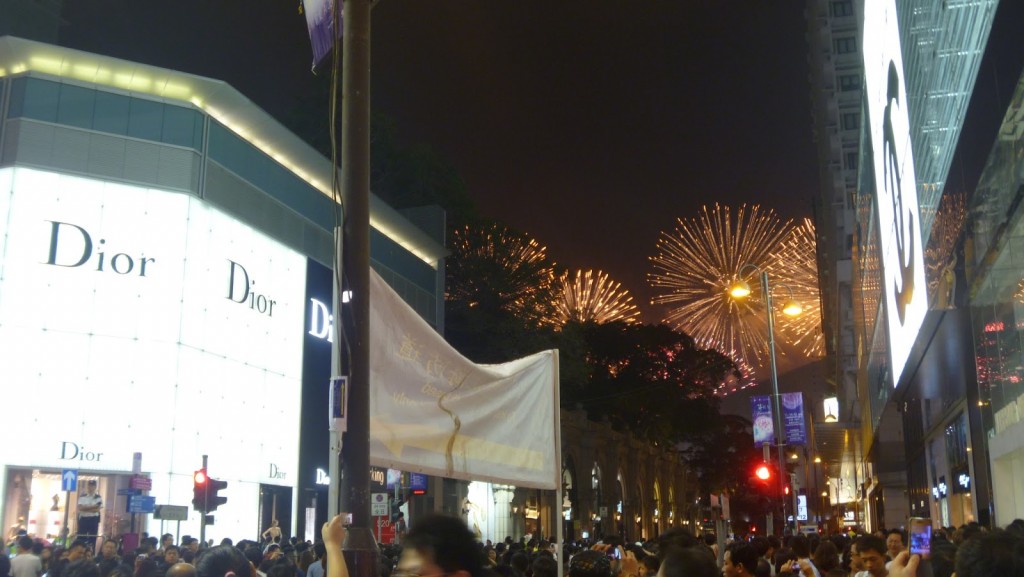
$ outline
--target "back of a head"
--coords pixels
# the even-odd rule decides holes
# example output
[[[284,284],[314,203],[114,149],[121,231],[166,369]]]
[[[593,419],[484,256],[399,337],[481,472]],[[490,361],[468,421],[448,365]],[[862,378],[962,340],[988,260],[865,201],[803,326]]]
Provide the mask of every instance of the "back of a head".
[[[466,571],[473,577],[482,577],[482,561],[478,552],[475,537],[463,521],[454,517],[434,514],[430,514],[420,518],[412,527],[406,537],[404,545],[410,547],[423,554],[429,555],[433,562],[447,573],[454,573],[460,570]]]
[[[250,573],[250,560],[234,546],[223,545],[210,548],[199,557],[195,565],[197,577],[224,577],[229,573],[234,573],[236,577],[247,577]]]
[[[65,577],[99,577],[99,569],[97,564],[90,558],[80,559],[70,563],[66,568],[62,574]]]
[[[157,566],[154,560],[149,558],[144,558],[136,564],[134,576],[137,577],[155,577],[158,573]],[[223,577],[223,575],[219,576]]]
[[[730,555],[731,564],[736,565],[743,566],[749,574],[754,574],[757,568],[759,556],[756,549],[750,544],[746,542],[739,541],[731,544],[727,549]]]
[[[803,535],[795,535],[790,541],[789,545],[792,549],[794,554],[800,559],[809,558],[811,553],[810,543],[807,537]]]
[[[193,565],[183,562],[178,562],[167,569],[165,577],[196,577],[196,570]],[[248,576],[240,576],[244,577]]]
[[[980,533],[963,542],[957,551],[955,565],[957,577],[998,577],[1024,575],[1024,537],[1014,532],[1002,530],[997,530],[989,533]]]
[[[573,556],[569,564],[569,577],[611,577],[612,573],[611,564],[606,554],[602,551],[588,550],[584,550]]]
[[[836,547],[831,541],[825,540],[820,543],[815,550],[813,556],[813,564],[821,571],[829,571],[840,566],[840,560],[838,551]]]
[[[516,552],[511,556],[509,565],[521,573],[525,574],[530,564],[530,560],[529,556],[522,552]]]
[[[533,577],[558,577],[558,563],[552,556],[538,556],[531,565]]]
[[[764,556],[769,550],[769,543],[766,537],[762,536],[757,536],[750,540],[751,545],[755,550],[759,556]]]
[[[933,577],[951,577],[955,570],[955,560],[957,552],[957,547],[944,539],[933,539],[931,546],[931,555],[930,560]]]
[[[659,571],[659,576],[668,577],[720,577],[720,571],[712,553],[705,547],[692,547],[672,547],[665,551],[661,552],[662,561]]]
[[[696,545],[698,541],[694,534],[687,529],[680,527],[675,527],[666,531],[659,536],[656,541],[658,546],[659,556],[663,557],[662,552],[674,548],[688,548]]]
[[[26,535],[18,538],[17,543],[19,549],[26,551],[31,551],[34,543],[34,539]]]

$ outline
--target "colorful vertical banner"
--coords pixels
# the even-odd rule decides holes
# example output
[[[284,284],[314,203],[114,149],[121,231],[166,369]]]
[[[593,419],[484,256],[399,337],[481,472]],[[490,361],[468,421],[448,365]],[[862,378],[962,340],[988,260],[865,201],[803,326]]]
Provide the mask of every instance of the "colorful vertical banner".
[[[759,447],[766,443],[770,445],[775,443],[774,435],[773,416],[771,405],[771,401],[769,396],[752,396],[751,399],[753,430],[753,434],[755,445]]]
[[[783,428],[785,433],[785,444],[792,445],[807,445],[807,436],[803,406],[802,393],[797,392],[795,393],[785,393],[781,395],[783,424]]]

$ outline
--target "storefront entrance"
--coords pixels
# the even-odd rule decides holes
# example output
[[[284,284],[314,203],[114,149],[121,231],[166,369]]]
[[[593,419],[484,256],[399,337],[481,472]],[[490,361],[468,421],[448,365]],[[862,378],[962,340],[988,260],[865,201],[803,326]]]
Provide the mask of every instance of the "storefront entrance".
[[[118,491],[128,487],[131,474],[91,474],[83,471],[78,474],[76,492],[62,491],[62,471],[58,469],[38,469],[10,467],[6,470],[3,524],[7,529],[6,537],[11,538],[23,529],[29,536],[51,542],[58,542],[67,537],[76,538],[79,532],[78,502],[87,491],[88,481],[97,481],[95,493],[102,501],[98,534],[99,538],[117,538],[131,530],[131,515],[127,513],[127,497],[118,495]]]

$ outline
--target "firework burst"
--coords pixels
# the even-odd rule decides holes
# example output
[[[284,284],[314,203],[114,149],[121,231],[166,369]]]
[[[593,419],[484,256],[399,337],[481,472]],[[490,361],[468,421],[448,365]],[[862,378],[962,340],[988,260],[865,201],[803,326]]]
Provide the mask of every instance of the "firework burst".
[[[789,291],[792,291],[792,298],[802,306],[802,312],[798,316],[776,315],[778,329],[784,339],[801,349],[806,356],[816,358],[824,355],[824,337],[821,326],[821,311],[818,278],[815,229],[811,220],[805,218],[802,223],[792,229],[790,233],[777,250],[772,253],[773,261],[769,271],[771,277],[779,279],[778,283],[772,282],[777,301],[789,296]]]
[[[451,247],[453,254],[447,265],[449,279],[458,279],[459,283],[447,283],[446,300],[460,303],[472,309],[485,301],[535,324],[549,323],[552,316],[555,263],[547,257],[546,248],[527,236],[496,224],[478,228],[466,227],[453,231]]]
[[[663,233],[658,242],[658,254],[650,259],[656,272],[648,276],[651,286],[666,291],[653,299],[653,303],[673,306],[664,321],[703,342],[720,343],[718,350],[735,358],[754,359],[760,364],[765,362],[767,354],[767,321],[761,298],[733,299],[727,291],[738,280],[746,280],[760,295],[758,271],[766,271],[772,280],[773,295],[777,300],[788,299],[788,288],[805,309],[799,321],[780,322],[776,336],[798,343],[808,352],[821,346],[820,312],[813,226],[807,220],[799,227],[781,219],[770,209],[744,205],[734,212],[730,208],[716,204],[712,209],[704,207],[697,218],[680,220],[673,234]]]
[[[560,294],[556,304],[555,321],[559,326],[571,321],[584,322],[591,321],[601,324],[618,321],[622,321],[632,324],[638,322],[639,312],[628,292],[617,282],[611,280],[609,276],[601,271],[587,270],[577,270],[573,276],[568,270],[559,277]]]
[[[726,351],[720,344],[704,340],[696,340],[696,345],[700,348],[706,350],[714,350],[727,357],[736,365],[736,371],[728,373],[713,393],[717,396],[725,396],[756,385],[756,374],[754,368],[741,356],[732,350]]]
[[[951,274],[957,260],[955,249],[957,241],[966,221],[966,195],[962,193],[946,193],[942,198],[933,220],[929,239],[925,252],[926,275],[930,300],[934,301],[939,297],[945,301],[947,295],[937,295],[938,290],[943,276]]]

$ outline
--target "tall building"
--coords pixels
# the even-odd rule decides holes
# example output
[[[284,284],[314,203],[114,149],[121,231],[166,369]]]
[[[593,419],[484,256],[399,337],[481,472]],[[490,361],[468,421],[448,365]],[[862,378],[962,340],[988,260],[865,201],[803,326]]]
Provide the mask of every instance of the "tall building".
[[[965,259],[957,254],[963,217],[962,189],[949,184],[951,166],[959,145],[968,106],[997,12],[998,1],[916,0],[809,1],[808,14],[813,62],[812,89],[823,182],[816,219],[823,236],[819,241],[829,354],[835,361],[840,424],[857,433],[842,461],[854,463],[852,479],[845,470],[836,474],[845,521],[850,522],[848,507],[867,529],[902,526],[909,515],[929,516],[942,525],[991,520],[988,469],[973,350],[967,327],[971,321],[962,290],[954,291],[957,279],[963,280]],[[830,79],[841,76],[840,60],[853,51],[859,52],[860,82],[846,81],[861,88],[860,103],[843,102]],[[840,185],[848,196],[839,202]],[[841,168],[836,162],[837,152],[843,155]]]
[[[857,433],[861,416],[859,400],[856,393],[857,361],[852,285],[853,273],[852,263],[862,126],[863,58],[860,49],[859,22],[854,1],[811,0],[807,7],[809,65],[812,90],[812,113],[821,187],[813,202],[817,235],[819,280],[822,299],[822,326],[825,337],[827,364],[826,378],[831,388],[829,396],[843,402],[829,403],[829,407],[813,406],[816,450],[834,481],[827,497],[835,506],[834,512],[852,524],[859,522],[861,513],[857,507],[856,491],[863,478],[861,439]]]
[[[229,483],[210,538],[248,536],[278,518],[286,535],[303,535],[319,468],[327,470],[327,388],[330,372],[334,239],[338,209],[331,192],[332,164],[227,84],[218,80],[5,36],[0,43],[0,380],[5,384],[6,424],[17,433],[0,455],[0,514],[5,528],[20,525],[36,536],[51,538],[76,527],[75,479],[97,481],[103,504],[101,534],[118,536],[132,528],[157,533],[164,521],[150,516],[156,505],[168,505],[164,519],[184,518],[181,531],[198,536],[199,517],[191,509],[194,470],[209,456],[209,476]],[[372,267],[432,326],[443,329],[444,243],[375,198],[371,200],[371,255]]]

